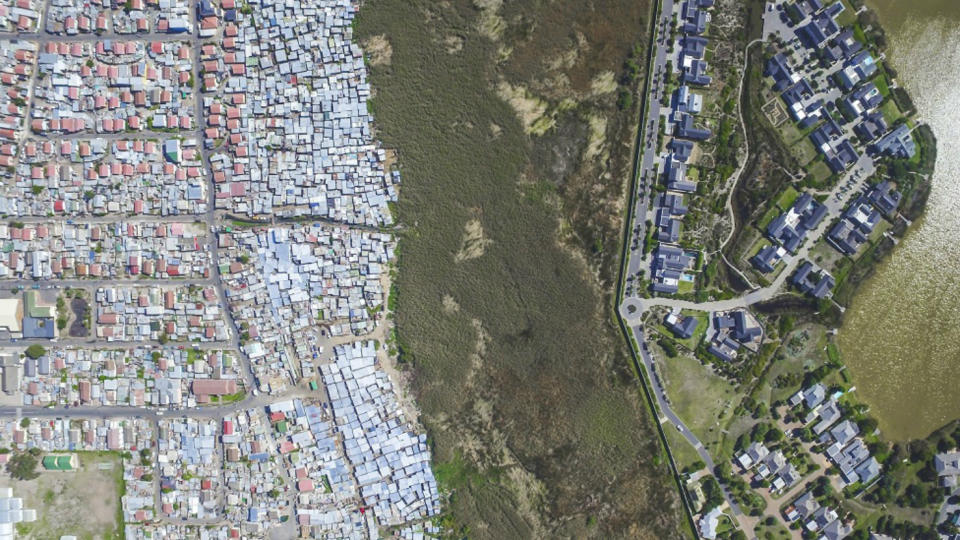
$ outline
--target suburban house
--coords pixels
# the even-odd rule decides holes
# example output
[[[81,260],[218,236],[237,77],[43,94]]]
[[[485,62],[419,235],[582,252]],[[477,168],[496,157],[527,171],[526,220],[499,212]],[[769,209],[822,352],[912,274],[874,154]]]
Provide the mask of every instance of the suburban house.
[[[934,464],[938,475],[941,479],[941,484],[946,487],[955,488],[958,484],[958,480],[960,480],[960,451],[942,453],[935,456]]]
[[[872,151],[882,154],[897,158],[906,159],[912,158],[916,153],[916,145],[912,138],[909,127],[905,124],[901,124],[882,137],[882,138],[873,144]]]
[[[880,111],[875,111],[864,114],[861,121],[854,127],[854,131],[862,142],[866,143],[874,140],[887,131],[888,126]]]
[[[842,213],[841,219],[830,231],[828,235],[828,241],[844,254],[851,255],[855,254],[863,244],[867,242],[869,236],[881,219],[879,212],[873,208],[866,196],[860,196]]]
[[[841,101],[841,105],[851,116],[858,117],[879,107],[884,98],[874,83],[870,82],[857,88]]]
[[[827,213],[827,208],[818,202],[808,193],[804,193],[798,196],[791,208],[774,219],[768,225],[766,231],[769,237],[780,244],[790,252],[795,253],[809,231],[815,229]]]
[[[663,162],[663,171],[667,188],[671,190],[687,193],[692,193],[696,191],[696,183],[686,179],[686,164],[679,160],[672,152]]]
[[[862,81],[867,80],[875,74],[878,68],[875,60],[868,51],[862,51],[851,58],[846,62],[843,68],[837,73],[837,77],[842,88],[846,91],[852,90],[858,84]]]
[[[835,280],[830,274],[806,260],[791,278],[791,282],[804,293],[809,294],[815,298],[820,299],[827,297],[835,285]]]
[[[651,266],[652,290],[656,292],[667,293],[676,293],[684,272],[691,266],[694,258],[684,253],[682,248],[660,244],[655,252]]]
[[[698,326],[699,322],[696,317],[688,316],[684,316],[675,312],[671,312],[666,317],[664,323],[678,339],[687,339],[692,337]]]
[[[749,261],[762,273],[768,273],[773,272],[776,267],[787,253],[785,248],[774,245],[769,245],[760,249]]]
[[[824,157],[828,165],[834,173],[842,172],[851,164],[857,161],[859,157],[856,151],[837,123],[833,118],[829,118],[809,135],[814,146]]]
[[[883,215],[890,216],[897,210],[902,198],[902,194],[893,188],[893,184],[886,180],[877,184],[870,189],[866,195],[868,199]]]

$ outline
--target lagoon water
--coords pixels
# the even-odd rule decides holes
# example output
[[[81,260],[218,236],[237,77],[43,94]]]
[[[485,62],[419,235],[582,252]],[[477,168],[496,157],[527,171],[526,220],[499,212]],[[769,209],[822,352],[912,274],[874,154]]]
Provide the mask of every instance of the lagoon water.
[[[887,54],[898,75],[898,83],[908,89],[918,107],[920,118],[931,126],[938,139],[938,161],[925,217],[914,226],[902,242],[859,290],[838,336],[842,354],[862,399],[869,404],[885,435],[894,441],[923,436],[947,422],[960,417],[960,0],[867,0],[880,17],[890,42]]]

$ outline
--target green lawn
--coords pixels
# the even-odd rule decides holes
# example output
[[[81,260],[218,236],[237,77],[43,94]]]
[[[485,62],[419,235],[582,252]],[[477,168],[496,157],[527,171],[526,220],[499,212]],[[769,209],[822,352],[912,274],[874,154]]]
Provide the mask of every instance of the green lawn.
[[[783,526],[781,522],[774,517],[770,516],[773,520],[772,525],[768,525],[765,523],[768,519],[762,519],[755,528],[754,533],[759,540],[788,540],[792,537],[790,532],[787,528]]]
[[[822,158],[808,165],[806,169],[808,173],[812,175],[818,185],[824,183],[832,174],[831,170]]]
[[[886,122],[891,126],[898,120],[904,116],[897,106],[894,100],[890,99],[881,105],[880,110]]]
[[[857,22],[856,10],[852,8],[849,1],[839,0],[844,4],[844,9],[837,17],[836,22],[842,27],[851,26]]]
[[[777,202],[777,206],[781,209],[785,211],[791,207],[795,201],[799,196],[799,194],[797,190],[790,185],[785,192],[780,196]]]
[[[672,425],[666,424],[664,427],[664,432],[679,471],[700,460],[699,456],[694,448]]]
[[[774,207],[769,208],[762,218],[759,221],[757,226],[761,231],[765,231],[770,222],[782,213],[782,211],[778,207],[774,206]]]
[[[696,330],[690,338],[682,339],[674,337],[675,341],[691,351],[695,350],[700,341],[707,331],[708,323],[709,313],[703,311],[684,309],[681,313],[684,317],[691,316],[698,320],[698,325]],[[662,334],[673,337],[673,333],[664,325],[661,323],[658,329]]]
[[[704,366],[696,359],[687,355],[680,355],[674,358],[667,358],[661,354],[659,368],[666,391],[675,412],[713,455],[721,447],[723,436],[722,431],[734,409],[733,402],[738,401],[739,395],[733,385]]]
[[[803,137],[790,146],[790,152],[797,160],[801,166],[805,166],[817,157],[817,152],[812,142],[807,137]]]
[[[884,70],[880,70],[876,76],[871,80],[875,85],[883,97],[888,96],[890,92],[889,87],[888,77]]]

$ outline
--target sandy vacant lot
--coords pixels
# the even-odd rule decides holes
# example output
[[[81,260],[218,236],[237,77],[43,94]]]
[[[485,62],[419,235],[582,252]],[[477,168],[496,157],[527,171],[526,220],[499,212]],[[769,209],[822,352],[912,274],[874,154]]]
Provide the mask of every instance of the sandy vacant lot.
[[[37,509],[37,522],[18,526],[19,538],[49,539],[71,534],[84,539],[107,539],[118,537],[121,532],[117,527],[120,494],[118,490],[122,481],[122,468],[119,456],[113,453],[79,452],[80,464],[78,471],[66,472],[41,472],[42,466],[38,464],[39,477],[30,481],[19,481],[12,479],[6,471],[0,472],[0,487],[12,487],[15,495],[24,498],[24,507]]]

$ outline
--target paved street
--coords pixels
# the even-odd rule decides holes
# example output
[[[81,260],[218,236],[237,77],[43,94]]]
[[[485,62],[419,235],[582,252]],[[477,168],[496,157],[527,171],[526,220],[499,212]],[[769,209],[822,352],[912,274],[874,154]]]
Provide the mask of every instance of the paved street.
[[[631,247],[627,266],[628,275],[636,275],[641,269],[647,269],[643,255],[643,243],[646,233],[646,222],[650,205],[651,188],[656,182],[657,161],[656,144],[661,122],[661,101],[665,87],[667,52],[669,48],[670,26],[674,9],[674,0],[663,0],[657,26],[657,35],[655,41],[656,51],[652,65],[652,76],[649,96],[643,96],[647,101],[648,108],[641,127],[639,171],[640,179],[633,211],[633,222],[634,229],[631,233],[631,241],[634,247]]]

